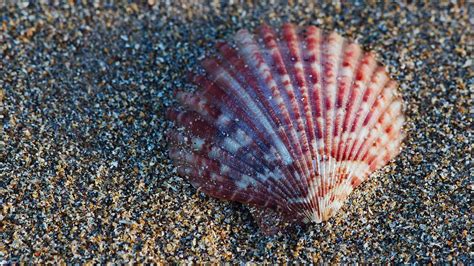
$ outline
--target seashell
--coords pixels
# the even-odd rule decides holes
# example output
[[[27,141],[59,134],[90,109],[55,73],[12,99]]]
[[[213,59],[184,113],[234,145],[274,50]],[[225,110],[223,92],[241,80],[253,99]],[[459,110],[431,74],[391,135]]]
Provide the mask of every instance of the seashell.
[[[384,67],[378,64],[373,53],[363,51],[359,45],[345,39],[335,32],[325,34],[315,26],[299,28],[291,24],[285,24],[278,33],[264,23],[254,35],[242,29],[234,36],[235,45],[218,42],[216,55],[203,61],[204,74],[191,74],[191,80],[199,87],[195,93],[180,91],[175,95],[183,107],[168,110],[168,116],[178,126],[169,132],[171,147],[169,153],[180,175],[186,176],[195,187],[213,197],[240,202],[254,207],[259,213],[262,226],[271,225],[267,219],[306,223],[326,221],[339,210],[350,193],[373,172],[383,166],[398,154],[403,137],[402,128],[404,121],[401,98],[397,94],[397,84],[388,75]]]

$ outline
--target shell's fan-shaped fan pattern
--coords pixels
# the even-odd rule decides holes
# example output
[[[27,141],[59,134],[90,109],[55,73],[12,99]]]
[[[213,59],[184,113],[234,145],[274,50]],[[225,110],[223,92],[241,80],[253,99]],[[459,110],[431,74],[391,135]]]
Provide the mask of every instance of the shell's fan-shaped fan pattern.
[[[206,74],[192,74],[191,79],[200,88],[194,93],[179,91],[176,95],[182,107],[168,111],[169,117],[177,126],[169,132],[171,146],[170,154],[180,174],[187,177],[194,186],[207,194],[217,198],[241,202],[274,213],[287,220],[307,222],[311,221],[318,222],[326,220],[335,214],[353,189],[366,179],[368,175],[384,165],[398,154],[403,137],[402,128],[404,117],[402,113],[402,101],[397,94],[397,84],[390,79],[384,67],[377,63],[373,54],[364,52],[358,44],[348,41],[335,32],[325,34],[315,26],[300,28],[287,23],[277,31],[266,25],[260,26],[255,35],[241,29],[235,36],[233,44],[217,43],[217,55],[201,62]]]

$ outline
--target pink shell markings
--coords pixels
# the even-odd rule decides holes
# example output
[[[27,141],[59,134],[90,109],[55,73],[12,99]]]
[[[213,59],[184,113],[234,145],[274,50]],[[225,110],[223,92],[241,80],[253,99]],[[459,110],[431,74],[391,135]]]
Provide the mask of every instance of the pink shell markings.
[[[176,95],[182,107],[168,110],[168,117],[175,122],[176,127],[169,132],[170,146],[170,155],[180,175],[187,177],[194,186],[204,193],[217,198],[241,202],[275,214],[287,221],[320,222],[329,219],[339,210],[350,193],[373,172],[383,166],[398,154],[403,137],[402,126],[404,122],[401,99],[397,94],[397,85],[388,75],[384,67],[376,62],[374,54],[363,51],[359,45],[345,39],[335,32],[325,34],[315,26],[300,28],[290,24],[283,25],[281,29],[275,30],[264,24],[253,35],[246,30],[239,30],[234,37],[234,44],[218,43],[216,55],[201,62],[206,74],[192,74],[191,80],[199,87],[195,93],[179,91]]]

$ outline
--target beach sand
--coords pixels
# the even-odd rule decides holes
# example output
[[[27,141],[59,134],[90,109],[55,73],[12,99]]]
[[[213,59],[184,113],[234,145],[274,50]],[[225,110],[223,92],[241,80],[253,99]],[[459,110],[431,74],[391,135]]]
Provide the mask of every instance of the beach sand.
[[[55,5],[2,2],[0,10],[0,262],[144,262],[148,261],[319,262],[473,262],[472,217],[472,160],[473,56],[468,34],[474,21],[469,19],[467,3],[441,5],[365,4],[349,3],[337,5],[254,3],[170,3],[150,1],[146,3],[117,6],[98,4],[84,6],[73,1]],[[275,26],[287,21],[302,25],[316,25],[326,30],[336,30],[344,36],[358,41],[368,50],[374,50],[400,85],[400,91],[406,103],[406,139],[402,153],[357,189],[335,217],[324,223],[310,225],[307,229],[268,237],[262,234],[245,206],[211,198],[199,192],[177,174],[168,157],[165,133],[170,124],[164,117],[166,108],[176,103],[173,94],[176,88],[192,89],[186,79],[186,72],[197,68],[197,62],[212,52],[215,41],[230,39],[235,31],[242,28],[253,29],[263,21]]]

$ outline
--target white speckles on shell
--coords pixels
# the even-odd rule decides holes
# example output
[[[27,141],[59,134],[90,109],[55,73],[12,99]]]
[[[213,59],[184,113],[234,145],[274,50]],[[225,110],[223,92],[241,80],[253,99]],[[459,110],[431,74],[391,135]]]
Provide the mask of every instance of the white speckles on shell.
[[[224,148],[231,153],[234,154],[241,148],[241,143],[238,142],[231,138],[227,137],[224,140]]]
[[[221,114],[218,118],[216,124],[223,127],[227,126],[230,122],[231,120],[227,115],[223,114]]]
[[[245,175],[242,175],[241,179],[236,182],[237,186],[242,189],[245,189],[250,185],[256,186],[257,182],[254,178],[244,174]]]
[[[197,137],[195,138],[193,138],[193,144],[192,146],[194,151],[198,151],[202,149],[202,145],[203,146],[205,142],[204,139]]]
[[[212,147],[208,154],[208,157],[211,159],[218,159],[219,157],[219,148],[217,147]]]
[[[236,133],[236,141],[242,145],[243,147],[247,146],[253,142],[252,138],[245,133],[242,129],[238,129]]]
[[[227,175],[230,170],[230,169],[227,165],[223,164],[221,164],[220,169],[220,174],[223,175]]]
[[[185,137],[178,138],[171,156],[195,185],[205,192],[217,197],[234,200],[280,211],[282,216],[295,220],[320,222],[328,219],[338,211],[350,193],[372,172],[397,155],[403,135],[401,131],[404,120],[402,112],[402,102],[396,95],[396,83],[390,80],[383,67],[379,66],[371,53],[364,53],[360,47],[336,33],[324,35],[314,26],[308,27],[305,34],[293,25],[287,23],[279,33],[264,25],[257,31],[257,37],[244,30],[239,31],[234,37],[238,50],[227,44],[218,44],[219,56],[205,60],[203,64],[207,75],[195,77],[196,83],[202,88],[193,94],[187,93],[179,94],[186,109],[173,116]]]

